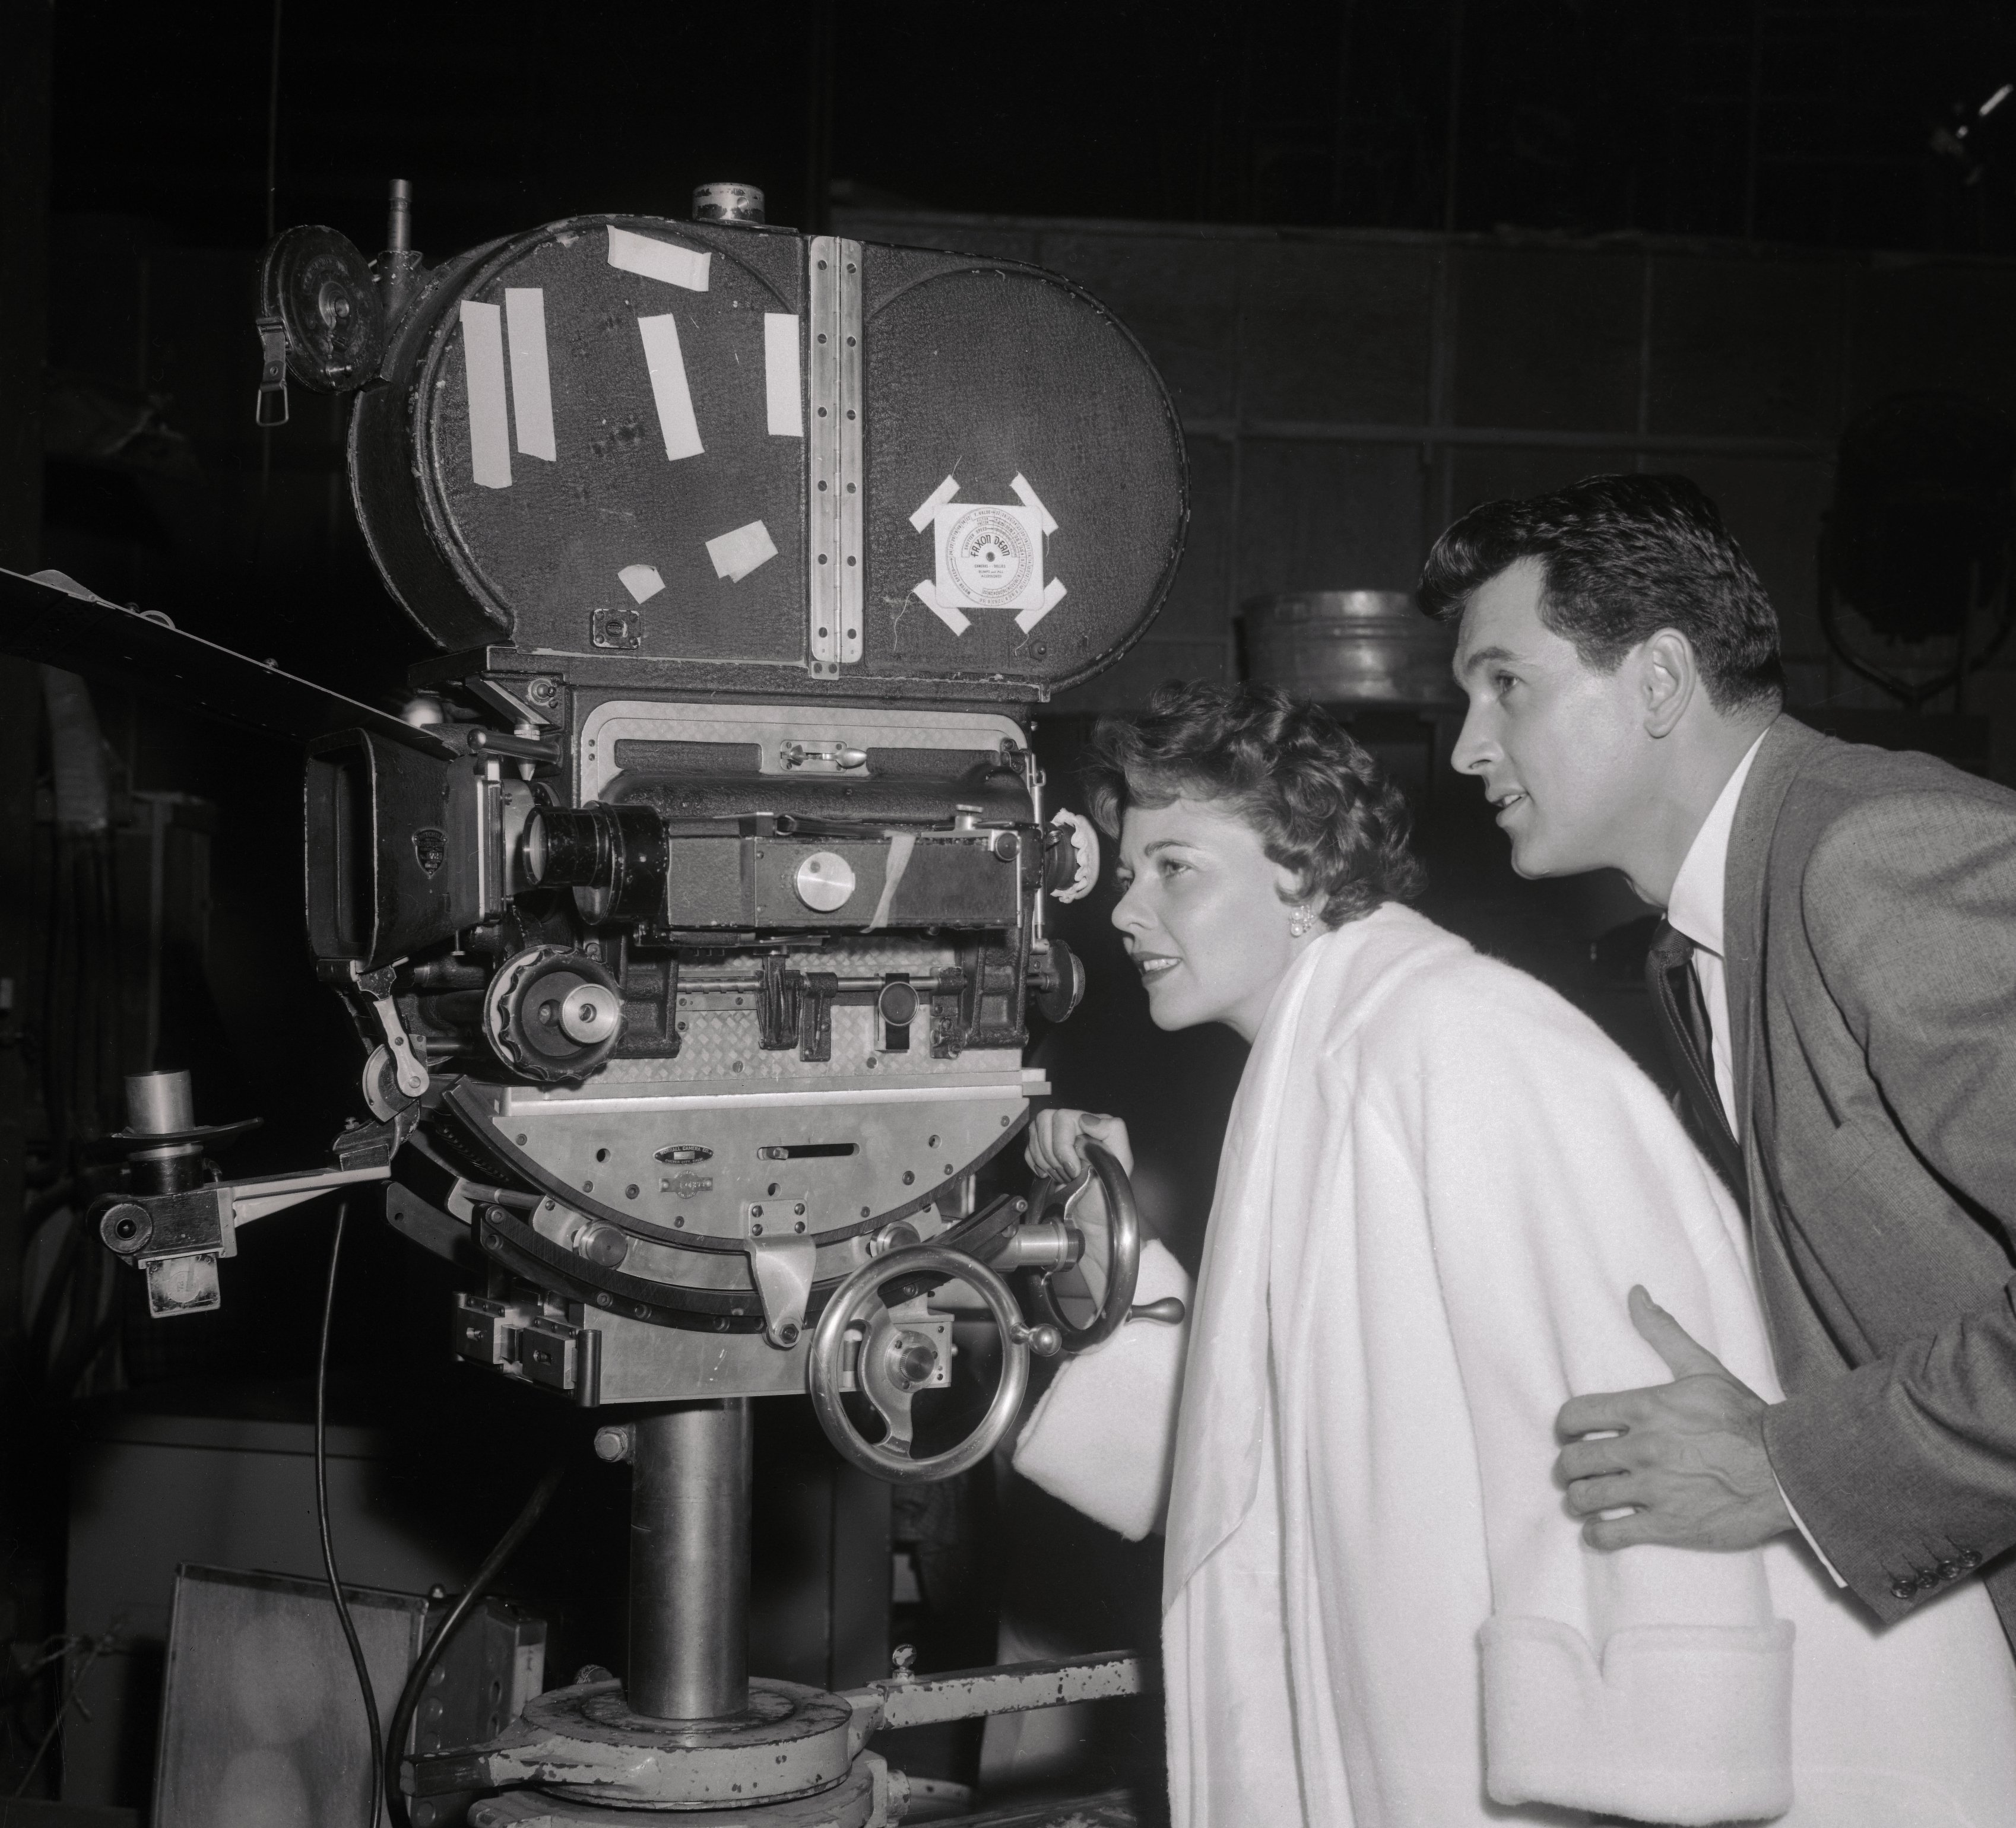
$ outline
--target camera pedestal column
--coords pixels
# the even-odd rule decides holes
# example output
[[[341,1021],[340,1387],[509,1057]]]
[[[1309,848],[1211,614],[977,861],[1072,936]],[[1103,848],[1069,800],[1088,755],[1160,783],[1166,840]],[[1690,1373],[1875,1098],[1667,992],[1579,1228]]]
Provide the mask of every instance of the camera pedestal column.
[[[747,1668],[751,1426],[749,1398],[657,1407],[628,1424],[632,1472],[627,1700],[638,1714],[682,1722],[733,1718],[745,1712],[751,1700]]]
[[[471,1752],[409,1761],[409,1790],[416,1798],[452,1789],[530,1783],[470,1806],[471,1828],[563,1828],[635,1820],[701,1828],[718,1823],[742,1828],[877,1828],[896,1819],[881,1759],[857,1750],[854,1709],[847,1700],[812,1688],[747,1675],[751,1421],[749,1398],[655,1405],[598,1435],[598,1451],[632,1464],[628,1686],[603,1675],[538,1697],[505,1734]]]

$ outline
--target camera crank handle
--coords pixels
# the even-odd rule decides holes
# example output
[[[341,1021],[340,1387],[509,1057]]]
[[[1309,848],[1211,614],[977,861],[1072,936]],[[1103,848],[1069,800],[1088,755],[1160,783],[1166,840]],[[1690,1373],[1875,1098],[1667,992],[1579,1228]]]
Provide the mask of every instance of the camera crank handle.
[[[1042,1324],[1033,1327],[1022,1326],[1010,1334],[1012,1343],[1025,1346],[1033,1356],[1046,1358],[1057,1355],[1063,1348],[1063,1339],[1060,1330],[1054,1326]]]
[[[1187,1306],[1181,1297],[1166,1297],[1149,1303],[1130,1307],[1127,1315],[1128,1322],[1147,1321],[1180,1326],[1187,1318]]]

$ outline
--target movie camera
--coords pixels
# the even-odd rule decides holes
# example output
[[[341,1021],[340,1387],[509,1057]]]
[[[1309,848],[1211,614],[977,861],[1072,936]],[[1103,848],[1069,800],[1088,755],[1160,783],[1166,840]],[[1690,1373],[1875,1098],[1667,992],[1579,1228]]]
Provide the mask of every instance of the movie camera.
[[[982,1196],[982,1170],[1017,1139],[1046,1083],[1024,1060],[1031,1010],[1060,1022],[1080,999],[1083,970],[1044,918],[1096,880],[1097,837],[1081,817],[1046,808],[1026,709],[1114,661],[1153,617],[1176,567],[1186,517],[1183,444],[1168,398],[1136,342],[1082,290],[1031,266],[770,227],[748,186],[704,187],[693,220],[581,215],[423,265],[396,185],[389,249],[373,262],[327,228],[282,234],[262,262],[261,423],[284,420],[290,386],[353,394],[347,462],[356,513],[386,587],[436,646],[398,717],[286,676],[58,580],[2,579],[10,650],[135,683],[304,739],[307,927],[315,968],[355,1019],[365,1107],[320,1168],[247,1181],[216,1178],[182,1074],[132,1082],[128,1186],[93,1215],[106,1246],[142,1272],[157,1317],[214,1308],[239,1227],[333,1189],[383,1183],[387,1220],[416,1244],[477,1271],[453,1317],[457,1353],[600,1413],[597,1452],[632,1466],[632,1657],[627,1684],[599,1679],[542,1695],[495,1742],[405,1761],[408,1798],[502,1789],[469,1815],[480,1826],[609,1820],[610,1810],[732,1810],[736,1822],[879,1824],[900,1819],[904,1784],[866,1744],[877,1728],[1137,1690],[1141,1668],[1125,1656],[823,1693],[746,1673],[750,1398],[805,1393],[837,1452],[885,1480],[935,1480],[975,1465],[1017,1416],[1031,1355],[1083,1350],[1130,1320],[1179,1321],[1178,1304],[1132,1309],[1139,1231],[1126,1175],[1101,1152],[1090,1186]],[[931,1395],[955,1384],[954,1317],[992,1319],[993,1388],[964,1432],[934,1436]],[[1025,1268],[1031,1315],[1003,1279]]]

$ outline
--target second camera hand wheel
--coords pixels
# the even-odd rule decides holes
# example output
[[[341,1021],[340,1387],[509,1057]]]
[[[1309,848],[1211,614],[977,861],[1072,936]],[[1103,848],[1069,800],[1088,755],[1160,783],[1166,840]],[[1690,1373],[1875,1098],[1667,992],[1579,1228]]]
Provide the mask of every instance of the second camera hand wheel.
[[[1063,1206],[1072,1229],[1080,1229],[1068,1209],[1096,1179],[1105,1206],[1107,1244],[1106,1285],[1096,1313],[1084,1326],[1075,1324],[1064,1312],[1051,1285],[1056,1269],[1045,1268],[1031,1278],[1031,1304],[1039,1317],[1057,1330],[1066,1354],[1080,1353],[1105,1341],[1131,1318],[1179,1324],[1186,1316],[1183,1302],[1171,1298],[1134,1309],[1140,1251],[1139,1212],[1128,1174],[1112,1153],[1101,1143],[1086,1139],[1080,1145],[1089,1166],[1087,1173],[1065,1188],[1046,1180],[1031,1199],[1031,1222],[1040,1222],[1053,1207]]]

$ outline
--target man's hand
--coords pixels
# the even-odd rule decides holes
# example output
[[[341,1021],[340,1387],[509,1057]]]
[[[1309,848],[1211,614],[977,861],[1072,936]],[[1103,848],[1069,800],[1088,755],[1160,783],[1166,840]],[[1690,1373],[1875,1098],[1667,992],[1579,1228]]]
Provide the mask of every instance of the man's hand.
[[[1793,1527],[1764,1447],[1762,1420],[1767,1405],[1695,1341],[1639,1286],[1628,1297],[1633,1324],[1667,1362],[1675,1381],[1661,1387],[1573,1398],[1560,1410],[1556,1430],[1568,1442],[1554,1465],[1572,1513],[1586,1519],[1582,1536],[1591,1546],[1607,1550],[1646,1542],[1720,1551],[1748,1549]],[[1626,1506],[1629,1515],[1604,1516]],[[1608,1431],[1609,1438],[1581,1438]]]

